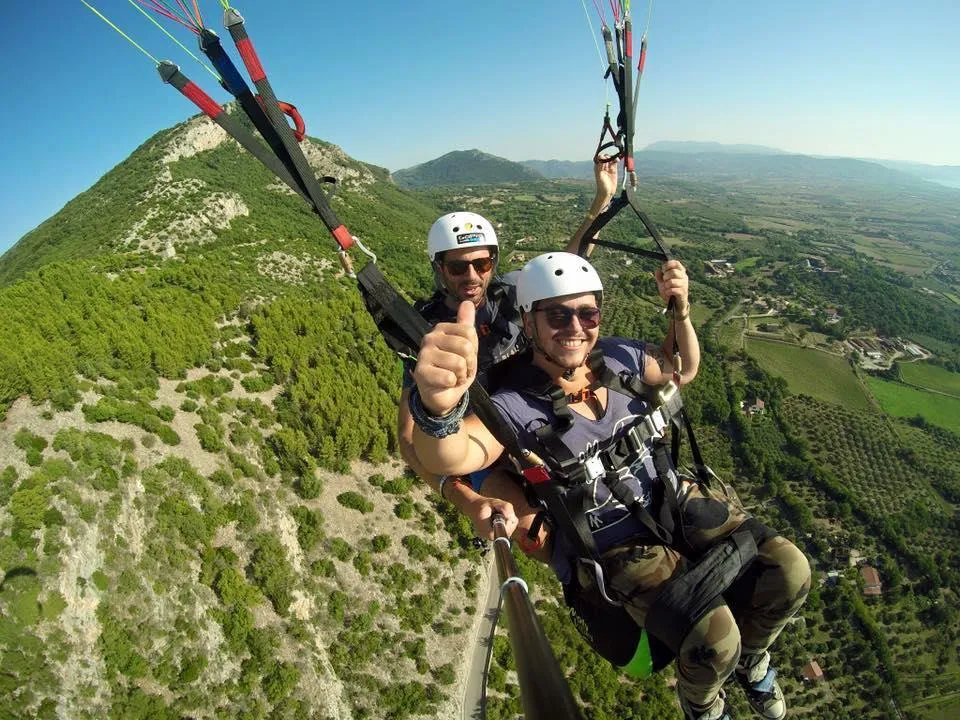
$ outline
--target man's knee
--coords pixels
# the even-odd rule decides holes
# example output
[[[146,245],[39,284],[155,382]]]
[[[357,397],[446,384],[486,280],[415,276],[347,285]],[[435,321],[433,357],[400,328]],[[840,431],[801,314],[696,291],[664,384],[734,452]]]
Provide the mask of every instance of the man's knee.
[[[777,574],[781,585],[780,591],[782,600],[797,608],[801,605],[809,592],[811,584],[811,572],[808,560],[801,550],[783,536],[777,536],[768,540],[758,548],[758,560],[768,568],[768,572],[773,569]]]
[[[725,605],[721,605],[706,613],[691,629],[682,643],[678,657],[680,670],[689,682],[705,685],[727,677],[732,673],[740,657],[741,645],[740,631],[730,609]]]

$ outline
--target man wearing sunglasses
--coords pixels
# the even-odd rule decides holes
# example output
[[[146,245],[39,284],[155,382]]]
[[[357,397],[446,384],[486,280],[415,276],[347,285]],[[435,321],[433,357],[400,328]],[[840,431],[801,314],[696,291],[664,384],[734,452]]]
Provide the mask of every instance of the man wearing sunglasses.
[[[675,655],[679,700],[687,720],[728,720],[723,684],[734,672],[755,712],[768,720],[782,720],[787,708],[767,651],[803,602],[810,587],[810,569],[804,554],[784,537],[749,516],[721,482],[706,469],[694,477],[674,468],[668,443],[663,436],[668,393],[655,401],[635,380],[658,387],[675,378],[681,386],[694,378],[700,358],[690,317],[685,283],[658,283],[663,299],[676,298],[674,341],[684,369],[678,378],[668,360],[654,361],[645,342],[599,336],[603,289],[595,270],[583,257],[553,252],[530,261],[518,277],[517,291],[524,331],[534,349],[509,361],[509,376],[491,399],[524,447],[546,460],[555,489],[541,492],[551,521],[539,557],[550,563],[571,601],[591,597],[608,616],[619,611],[624,635],[644,627],[664,649],[660,668]],[[416,387],[410,394],[416,452],[431,472],[465,474],[493,464],[505,453],[502,445],[474,414],[466,416],[467,391],[478,370],[475,306],[461,303],[455,323],[438,323],[423,341],[414,374]],[[536,512],[517,491],[499,496],[517,511],[506,516],[509,530],[531,524]],[[541,477],[530,480],[545,488],[552,480]]]
[[[444,215],[435,222],[428,233],[427,250],[434,274],[437,291],[429,299],[416,303],[415,307],[431,324],[456,321],[457,310],[462,302],[469,301],[476,309],[474,322],[478,338],[478,380],[490,391],[498,384],[496,367],[506,359],[526,349],[528,345],[520,325],[516,302],[516,271],[500,276],[496,274],[499,247],[495,228],[490,221],[475,213],[462,211]],[[437,476],[428,472],[418,460],[413,445],[413,421],[409,413],[408,398],[413,383],[412,366],[405,368],[402,397],[399,404],[398,431],[401,454],[407,464],[432,488],[470,518],[479,536],[490,538],[489,517],[497,511],[512,517],[513,512],[509,504],[479,493],[481,486],[489,481],[493,486],[510,486],[512,481],[487,468],[468,477]],[[567,252],[576,252],[582,235],[597,216],[608,205],[617,189],[617,166],[615,160],[597,163],[595,173],[597,185],[596,195],[581,226],[567,245]]]

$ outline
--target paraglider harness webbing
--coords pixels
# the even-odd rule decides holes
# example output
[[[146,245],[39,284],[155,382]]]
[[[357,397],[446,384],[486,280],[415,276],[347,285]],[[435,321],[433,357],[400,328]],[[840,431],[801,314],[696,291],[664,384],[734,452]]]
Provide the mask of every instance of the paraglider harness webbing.
[[[328,203],[317,179],[287,122],[251,40],[246,31],[243,18],[232,6],[225,11],[224,22],[237,48],[261,99],[263,108],[271,124],[277,133],[294,167],[296,176],[302,184],[314,206],[315,210],[330,232],[342,251],[348,250],[356,241],[337,217]]]
[[[676,386],[671,383],[659,389],[644,384],[637,373],[614,373],[604,364],[602,351],[594,350],[587,360],[595,379],[591,387],[602,387],[646,401],[651,408],[641,421],[634,424],[621,439],[598,453],[604,472],[591,478],[585,461],[574,455],[559,437],[570,427],[573,420],[567,395],[556,386],[536,389],[536,396],[551,400],[556,421],[535,431],[550,473],[534,470],[523,473],[535,498],[539,500],[547,521],[574,544],[577,560],[595,576],[597,592],[608,605],[622,606],[622,602],[610,596],[605,582],[603,565],[583,512],[583,502],[591,480],[600,481],[651,535],[645,544],[660,544],[680,549],[688,556],[693,554],[682,537],[676,477],[671,468],[677,466],[681,429],[687,434],[692,450],[696,482],[709,486],[712,474],[704,462]],[[654,651],[654,668],[662,667],[665,648],[675,655],[684,637],[703,614],[723,601],[721,595],[745,571],[757,554],[757,545],[772,534],[757,522],[748,520],[736,531],[702,555],[688,571],[667,583],[648,615],[647,630],[663,646]],[[619,471],[651,441],[652,455],[659,482],[654,485],[653,512],[644,507],[626,485]],[[577,610],[578,584],[565,588],[568,604]],[[663,433],[670,426],[673,431],[669,450]],[[622,648],[610,660],[623,665]],[[586,610],[580,602],[580,615]]]
[[[157,67],[161,79],[179,91],[222,128],[229,135],[263,164],[270,171],[313,206],[313,201],[305,194],[302,185],[285,165],[246,128],[242,125],[184,74],[180,70],[175,64],[168,62],[160,62]]]
[[[200,31],[199,40],[200,49],[208,58],[221,76],[221,84],[229,93],[235,97],[244,111],[273,152],[296,181],[301,194],[308,197],[308,189],[299,177],[298,172],[279,134],[267,116],[265,111],[230,58],[225,51],[217,34],[208,28],[204,28]],[[302,127],[302,119],[298,124]],[[300,117],[296,114],[295,121]]]

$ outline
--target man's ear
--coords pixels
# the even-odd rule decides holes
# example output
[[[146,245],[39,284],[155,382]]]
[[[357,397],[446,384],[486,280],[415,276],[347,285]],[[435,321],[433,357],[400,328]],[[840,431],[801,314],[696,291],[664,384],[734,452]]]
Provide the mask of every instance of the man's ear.
[[[535,318],[534,313],[521,310],[521,321],[524,333],[526,337],[532,339],[534,335],[534,329],[533,325]]]

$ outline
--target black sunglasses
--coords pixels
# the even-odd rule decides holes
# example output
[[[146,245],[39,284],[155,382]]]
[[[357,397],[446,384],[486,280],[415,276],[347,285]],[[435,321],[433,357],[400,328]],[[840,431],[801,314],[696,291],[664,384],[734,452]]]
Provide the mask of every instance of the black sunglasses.
[[[545,313],[548,325],[555,330],[561,330],[567,328],[576,314],[581,326],[585,331],[596,328],[599,324],[601,311],[599,307],[593,306],[584,306],[574,309],[563,306],[555,306],[547,308],[534,310]]]
[[[457,260],[443,261],[443,265],[454,275],[464,275],[468,270],[468,266],[472,265],[477,274],[484,274],[492,269],[494,261],[492,257],[485,257],[472,260]]]

